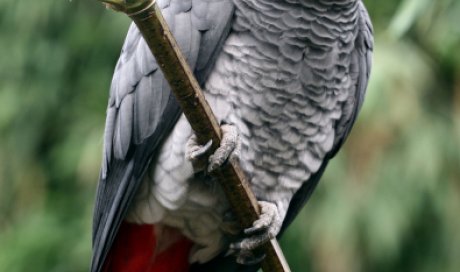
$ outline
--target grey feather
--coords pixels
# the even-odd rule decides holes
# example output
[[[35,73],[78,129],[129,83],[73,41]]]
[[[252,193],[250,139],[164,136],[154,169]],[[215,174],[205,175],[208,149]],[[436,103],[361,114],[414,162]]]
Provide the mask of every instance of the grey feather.
[[[127,154],[129,147],[131,143],[132,130],[133,126],[133,96],[132,94],[128,94],[121,100],[120,105],[116,119],[116,123],[115,127],[113,143],[113,150],[115,159],[121,160],[125,158]]]

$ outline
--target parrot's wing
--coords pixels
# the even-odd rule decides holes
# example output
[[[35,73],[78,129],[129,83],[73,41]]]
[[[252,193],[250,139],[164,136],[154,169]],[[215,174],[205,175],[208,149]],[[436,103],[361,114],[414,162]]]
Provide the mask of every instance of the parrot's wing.
[[[338,151],[346,139],[355,121],[363,102],[364,97],[367,87],[372,64],[373,40],[373,30],[371,21],[363,3],[360,1],[359,14],[360,18],[358,24],[359,29],[357,37],[355,41],[355,45],[351,53],[350,75],[356,83],[353,87],[352,95],[348,101],[342,117],[335,127],[335,140],[333,148],[327,155],[318,171],[311,176],[308,181],[303,183],[302,187],[296,192],[290,203],[288,211],[284,221],[281,233],[285,230],[287,226],[291,223],[309,198],[319,181],[329,161]]]
[[[98,186],[93,221],[93,251],[91,271],[100,271],[120,225],[141,182],[143,175],[159,146],[174,126],[181,113],[179,106],[170,92],[169,86],[136,26],[133,24],[129,30],[112,81],[104,137],[103,163]],[[159,0],[158,3],[182,51],[200,83],[203,84],[230,29],[232,21],[234,8],[232,2],[227,0]]]

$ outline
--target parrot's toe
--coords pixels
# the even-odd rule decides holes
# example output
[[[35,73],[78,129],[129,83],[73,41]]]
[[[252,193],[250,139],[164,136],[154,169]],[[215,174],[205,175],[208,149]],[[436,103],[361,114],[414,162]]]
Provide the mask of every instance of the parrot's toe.
[[[258,203],[261,209],[261,213],[258,220],[254,222],[252,227],[245,229],[244,232],[247,235],[256,235],[262,233],[266,233],[270,239],[274,238],[278,233],[282,225],[282,221],[279,215],[278,208],[274,203],[263,201],[259,201]]]
[[[240,154],[241,146],[240,140],[237,128],[233,125],[227,124],[221,125],[222,135],[222,139],[220,145],[216,150],[213,155],[209,156],[208,167],[208,172],[211,172],[223,165],[228,159],[238,159]]]
[[[243,265],[254,265],[259,263],[267,256],[264,254],[259,255],[261,256],[257,256],[251,251],[250,251],[243,250],[238,253],[236,258],[236,262]]]
[[[230,245],[230,249],[237,254],[237,262],[242,263],[249,264],[254,261],[260,259],[259,263],[264,257],[255,257],[251,251],[261,246],[277,236],[282,226],[282,221],[279,215],[278,209],[276,205],[272,203],[264,201],[258,201],[261,208],[261,214],[258,219],[253,224],[253,226],[244,230],[245,234],[250,236]],[[249,253],[253,255],[252,259]],[[248,259],[250,261],[243,261]]]
[[[222,135],[222,139],[220,145],[211,156],[210,155],[206,162],[206,156],[212,145],[212,139],[204,145],[200,145],[195,134],[190,137],[186,145],[185,157],[190,161],[191,161],[196,172],[206,169],[208,173],[212,172],[221,166],[230,159],[238,159],[240,154],[241,146],[240,140],[237,129],[234,125],[226,124],[221,125]]]
[[[187,143],[186,154],[185,154],[187,159],[192,161],[198,159],[202,156],[211,148],[212,144],[212,140],[208,141],[205,145],[199,145],[197,141],[197,137],[194,133],[189,139]]]
[[[205,154],[209,151],[212,145],[212,140],[208,141],[205,145],[200,145],[197,140],[197,138],[195,134],[193,134],[188,140],[186,146],[185,155],[186,159],[190,161],[192,164],[195,171],[196,173],[205,169],[207,164],[206,160],[203,158]]]

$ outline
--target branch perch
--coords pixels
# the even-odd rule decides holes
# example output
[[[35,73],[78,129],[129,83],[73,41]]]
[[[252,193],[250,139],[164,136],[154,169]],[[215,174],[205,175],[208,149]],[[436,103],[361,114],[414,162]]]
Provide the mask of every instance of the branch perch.
[[[185,116],[188,120],[197,137],[199,142],[204,143],[212,139],[214,150],[218,147],[221,139],[221,131],[217,120],[206,100],[200,87],[181,52],[167,25],[155,0],[97,0],[104,3],[112,9],[126,13],[135,23],[139,29],[156,59],[181,107]],[[220,182],[237,217],[244,228],[250,227],[260,214],[258,203],[248,184],[243,171],[237,162],[232,161],[214,172],[213,174]],[[262,269],[266,272],[291,272],[276,239],[272,239],[263,247],[266,257],[262,263]]]

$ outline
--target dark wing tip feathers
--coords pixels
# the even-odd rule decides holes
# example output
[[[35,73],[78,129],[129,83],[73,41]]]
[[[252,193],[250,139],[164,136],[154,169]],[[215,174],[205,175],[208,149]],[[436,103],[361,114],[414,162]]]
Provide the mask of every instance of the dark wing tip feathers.
[[[113,225],[118,225],[117,223],[121,222],[120,218],[127,208],[126,202],[129,200],[130,194],[124,194],[123,191],[128,190],[131,186],[131,190],[136,190],[130,184],[133,165],[132,161],[126,162],[117,161],[113,162],[111,174],[107,179],[100,179],[96,199],[96,206],[94,214],[93,233],[93,254],[91,271],[101,271],[106,255],[111,244],[118,229],[118,226],[113,228],[109,227]],[[109,211],[104,207],[111,206]]]

